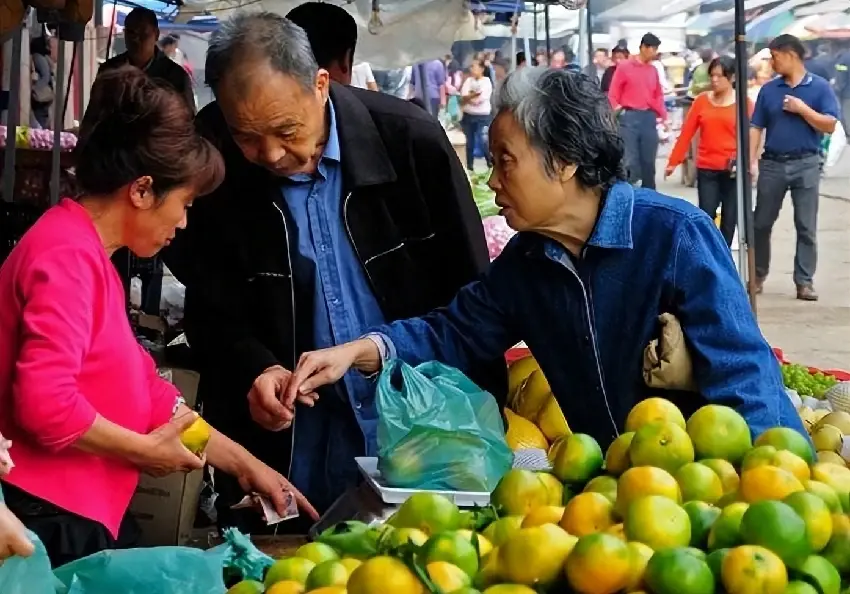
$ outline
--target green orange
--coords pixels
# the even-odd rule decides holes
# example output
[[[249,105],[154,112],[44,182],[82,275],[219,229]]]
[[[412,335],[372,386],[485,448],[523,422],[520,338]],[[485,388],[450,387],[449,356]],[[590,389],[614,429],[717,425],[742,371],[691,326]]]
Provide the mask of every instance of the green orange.
[[[810,480],[802,482],[806,491],[817,496],[825,502],[831,513],[842,513],[841,503],[835,489],[825,483],[815,480]]]
[[[754,442],[754,446],[770,445],[779,450],[788,450],[800,457],[809,465],[813,464],[815,460],[814,451],[809,441],[801,434],[795,430],[787,427],[775,427],[764,431]]]
[[[681,490],[673,475],[663,469],[650,466],[640,466],[628,469],[620,478],[618,483],[617,500],[615,506],[616,511],[621,516],[625,515],[631,502],[639,498],[650,495],[659,495],[667,497],[676,502],[681,502]]]
[[[417,492],[410,496],[401,506],[395,514],[392,525],[396,528],[415,528],[429,535],[449,530],[459,529],[462,519],[460,512],[456,505],[443,495],[426,492]]]
[[[829,542],[821,554],[843,574],[850,573],[850,518],[844,514],[833,514],[833,532]]]
[[[781,559],[774,552],[759,546],[744,545],[731,549],[722,562],[721,579],[726,594],[784,594],[788,583],[788,577],[786,568]]]
[[[329,586],[344,585],[347,583],[350,573],[344,564],[337,560],[328,560],[316,565],[310,573],[305,584],[307,591]]]
[[[817,463],[812,468],[812,479],[824,483],[833,488],[837,495],[841,504],[842,508],[845,513],[850,513],[850,470],[846,466],[830,463]]]
[[[720,514],[710,529],[707,543],[709,550],[713,550],[734,547],[742,543],[741,531],[740,530],[742,519],[750,504],[742,502],[737,502],[727,506],[722,509]]]
[[[664,469],[671,473],[675,473],[680,467],[689,462],[693,462],[695,455],[693,445],[686,431],[676,424],[672,423],[650,423],[637,430],[629,448],[630,461],[633,466],[652,466]]]
[[[491,503],[507,515],[525,516],[532,508],[549,504],[551,496],[550,490],[537,473],[521,469],[511,469],[502,477],[492,494]]]
[[[795,573],[801,576],[805,576],[806,582],[817,584],[817,590],[823,594],[839,594],[841,589],[841,577],[835,566],[822,556],[812,555],[805,560],[798,568],[797,566]]]
[[[579,537],[592,533],[605,531],[615,524],[613,505],[609,499],[600,493],[592,492],[585,492],[576,496],[566,505],[559,525],[569,533]]]
[[[625,424],[625,430],[628,432],[634,432],[648,424],[662,422],[667,422],[675,424],[684,429],[686,428],[686,422],[681,412],[671,401],[658,397],[651,397],[640,402],[632,408],[627,417]]]
[[[681,489],[683,502],[700,501],[712,504],[719,500],[723,495],[723,486],[719,477],[710,467],[694,462],[689,462],[678,469],[674,475]]]
[[[524,519],[523,515],[516,515],[503,517],[490,524],[481,534],[490,541],[494,547],[499,547],[509,538],[514,534],[520,530]]]
[[[807,538],[812,552],[819,552],[826,546],[832,535],[833,526],[831,513],[826,503],[820,497],[808,492],[796,492],[785,498],[783,502],[792,508],[805,522]]]
[[[622,590],[628,584],[632,574],[633,554],[627,544],[617,537],[602,532],[581,537],[566,560],[565,569],[568,582],[575,591],[588,594],[613,594]]]
[[[674,501],[666,497],[656,495],[652,495],[638,499],[631,503],[624,518],[624,531],[628,540],[642,542],[656,551],[672,548],[689,546],[691,536],[691,530],[689,517],[686,511]]]
[[[721,514],[721,509],[717,507],[707,503],[699,501],[690,501],[682,505],[689,517],[691,528],[691,536],[690,545],[701,549],[707,547],[708,536],[712,526]]]
[[[697,458],[718,459],[723,459],[737,465],[743,457],[752,446],[750,430],[744,418],[732,408],[719,405],[707,405],[696,411],[689,419],[686,426],[688,434],[691,438]]]
[[[764,500],[751,504],[743,516],[741,523],[741,535],[745,543],[764,547],[776,553],[787,566],[795,567],[812,553],[807,535],[806,524],[790,505],[777,501]]]
[[[565,483],[584,483],[599,474],[603,466],[604,456],[599,444],[590,435],[576,433],[561,437],[553,443],[549,450],[548,455],[553,468],[553,474],[561,481]]]
[[[647,564],[654,554],[654,551],[648,546],[639,542],[629,542],[627,545],[632,556],[631,566],[628,583],[624,589],[625,592],[634,592],[643,588]]]
[[[308,559],[296,556],[296,557],[285,558],[277,561],[270,567],[265,576],[264,583],[267,588],[276,582],[292,580],[304,584],[316,564]]]
[[[719,476],[723,489],[724,495],[737,491],[739,487],[740,479],[737,472],[732,464],[726,460],[716,459],[708,459],[700,460],[699,463],[709,467]]]
[[[655,594],[715,594],[715,583],[713,574],[707,563],[685,549],[670,549],[656,552],[649,561],[646,569],[645,580],[651,591]]]
[[[458,567],[471,577],[478,573],[479,563],[478,552],[470,539],[457,532],[444,532],[431,537],[422,548],[419,554],[423,561],[427,564],[441,561],[450,563]]]
[[[604,475],[596,477],[587,483],[583,490],[585,492],[594,492],[602,494],[612,502],[612,504],[616,502],[618,487],[618,482],[616,478],[607,475]]]
[[[552,523],[542,526],[522,529],[505,542],[498,550],[499,576],[503,582],[534,586],[546,587],[556,582],[578,539]]]
[[[766,465],[761,465],[741,472],[740,496],[749,503],[765,500],[781,500],[792,493],[804,490],[801,482],[791,473],[779,467]]]
[[[610,475],[619,476],[629,468],[630,464],[629,449],[635,434],[634,432],[626,432],[617,437],[611,444],[606,452],[605,461],[605,469]]]

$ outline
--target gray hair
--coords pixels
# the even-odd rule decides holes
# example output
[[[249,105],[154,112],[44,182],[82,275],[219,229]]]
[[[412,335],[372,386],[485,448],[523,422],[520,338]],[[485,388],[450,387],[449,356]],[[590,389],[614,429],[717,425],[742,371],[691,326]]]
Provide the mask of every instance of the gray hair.
[[[241,68],[249,60],[266,60],[274,70],[293,77],[306,90],[313,89],[318,69],[306,32],[285,17],[269,12],[242,12],[221,23],[219,27],[211,36],[205,62],[205,82],[215,92],[220,82],[231,70]]]
[[[509,112],[522,129],[530,144],[542,155],[545,173],[553,178],[564,165],[577,165],[576,178],[585,187],[605,187],[624,178],[623,157],[624,149],[618,126],[607,97],[600,89],[598,84],[583,74],[542,67],[525,67],[510,73],[498,90],[494,104],[495,113]]]

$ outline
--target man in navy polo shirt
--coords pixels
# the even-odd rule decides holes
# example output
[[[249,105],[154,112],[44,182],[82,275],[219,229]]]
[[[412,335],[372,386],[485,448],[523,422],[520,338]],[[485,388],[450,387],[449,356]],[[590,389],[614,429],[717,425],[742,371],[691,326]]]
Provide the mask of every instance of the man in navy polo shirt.
[[[805,50],[799,39],[791,35],[784,34],[775,38],[769,45],[774,72],[779,76],[762,87],[752,116],[750,138],[750,156],[753,174],[758,173],[757,198],[754,219],[754,238],[757,292],[761,291],[769,270],[771,233],[780,211],[786,192],[790,190],[797,238],[793,277],[799,300],[816,301],[818,297],[812,284],[817,262],[816,234],[820,178],[819,155],[822,136],[834,132],[839,112],[837,99],[828,82],[807,72],[804,65]],[[764,152],[758,157],[764,139]]]

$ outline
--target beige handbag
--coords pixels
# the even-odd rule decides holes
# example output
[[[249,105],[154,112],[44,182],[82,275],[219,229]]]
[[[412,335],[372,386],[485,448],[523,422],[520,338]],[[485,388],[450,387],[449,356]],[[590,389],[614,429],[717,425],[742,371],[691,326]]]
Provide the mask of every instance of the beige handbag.
[[[643,375],[646,385],[651,388],[669,390],[698,391],[693,376],[693,367],[691,358],[679,320],[672,313],[664,313],[659,316],[660,329],[659,338],[651,340],[644,350],[643,363]]]

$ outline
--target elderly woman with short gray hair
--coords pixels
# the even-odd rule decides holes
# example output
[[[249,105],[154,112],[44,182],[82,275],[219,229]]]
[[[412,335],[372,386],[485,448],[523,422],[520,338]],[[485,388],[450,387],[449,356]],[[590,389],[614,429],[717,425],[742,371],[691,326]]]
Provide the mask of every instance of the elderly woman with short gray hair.
[[[623,181],[623,143],[608,100],[587,76],[552,69],[528,68],[511,73],[498,92],[489,145],[495,164],[489,183],[506,222],[518,232],[482,278],[464,287],[448,307],[423,316],[380,326],[356,342],[303,356],[287,393],[287,400],[337,380],[351,367],[370,373],[378,371],[387,359],[397,357],[413,365],[436,359],[465,370],[478,359],[494,357],[523,339],[538,361],[573,430],[592,435],[604,448],[622,431],[628,411],[649,393],[642,376],[642,352],[658,331],[658,314],[673,313],[681,322],[701,397],[689,399],[692,410],[706,401],[733,407],[745,417],[755,435],[774,425],[787,425],[805,432],[784,391],[778,363],[756,324],[727,246],[710,218],[690,203],[644,188],[636,188]]]

